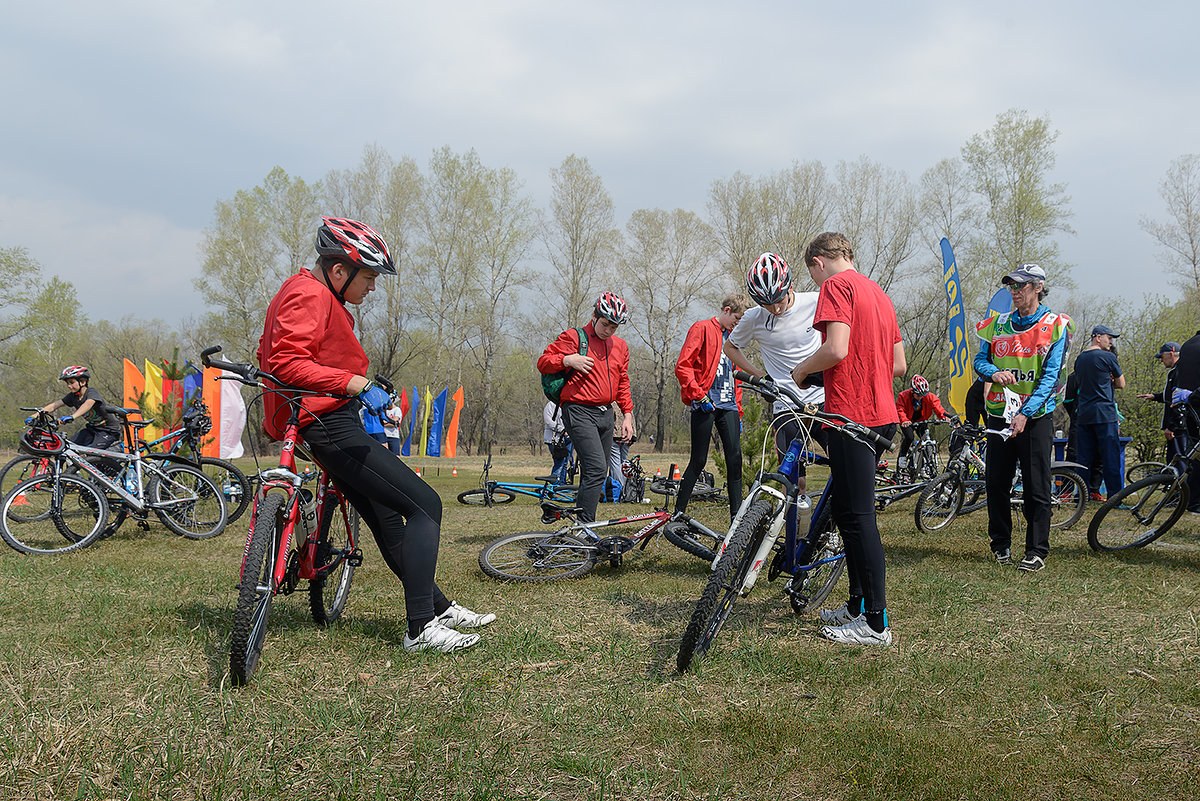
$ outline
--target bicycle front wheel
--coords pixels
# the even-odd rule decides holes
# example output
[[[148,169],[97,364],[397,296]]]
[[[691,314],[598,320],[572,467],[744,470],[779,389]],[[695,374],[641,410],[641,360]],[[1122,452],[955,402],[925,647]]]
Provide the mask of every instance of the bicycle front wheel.
[[[652,492],[667,496],[675,495],[677,491],[677,484],[674,480],[666,478],[658,478],[650,481],[650,488]]]
[[[277,549],[284,529],[283,513],[287,497],[279,493],[271,493],[264,497],[258,506],[253,528],[246,548],[238,590],[238,599],[234,614],[230,651],[230,668],[233,685],[246,686],[257,665],[265,638],[274,593],[273,578]]]
[[[11,489],[0,504],[0,534],[9,545],[19,552],[36,555],[64,553],[80,550],[100,538],[104,531],[109,512],[105,496],[94,484],[79,477],[67,475],[41,475],[27,479]]]
[[[511,503],[517,495],[510,490],[498,488],[496,489],[477,489],[465,491],[457,496],[457,501],[465,505],[480,505],[489,506]]]
[[[314,620],[318,625],[327,626],[337,621],[343,613],[356,566],[351,559],[357,546],[360,522],[359,513],[344,499],[332,511],[329,525],[318,541],[314,562],[319,578],[311,580],[309,584],[310,608]]]
[[[678,671],[686,671],[695,659],[706,653],[731,612],[761,541],[765,537],[774,513],[774,507],[770,499],[760,498],[752,503],[737,525],[724,552],[710,576],[683,635],[677,661]]]
[[[32,477],[52,472],[53,466],[50,457],[27,455],[21,455],[8,462],[0,471],[0,495],[4,495],[17,484]]]
[[[218,485],[204,473],[189,464],[166,463],[156,468],[148,484],[147,492],[151,507],[164,525],[176,534],[192,539],[207,539],[223,533],[227,518],[224,497]]]
[[[832,507],[827,503],[822,509],[816,525],[818,530],[817,547],[810,564],[818,565],[802,571],[798,577],[793,579],[788,593],[793,613],[804,614],[821,605],[832,592],[845,568],[844,547],[832,518]]]
[[[962,480],[956,472],[948,471],[937,477],[924,488],[917,501],[914,513],[915,523],[920,530],[926,533],[932,533],[947,527],[956,517],[964,499],[964,489]]]
[[[1167,469],[1167,465],[1161,462],[1151,461],[1143,461],[1135,464],[1127,469],[1125,476],[1125,480],[1126,484],[1132,484],[1160,473]]]
[[[1165,534],[1180,518],[1186,510],[1189,502],[1189,492],[1185,481],[1177,479],[1174,473],[1159,473],[1127,486],[1106,501],[1095,514],[1088,527],[1088,541],[1091,548],[1097,551],[1115,551],[1143,547]]]
[[[1051,528],[1068,528],[1074,525],[1083,514],[1088,498],[1087,485],[1076,471],[1070,468],[1053,468],[1051,472]]]
[[[598,549],[564,530],[554,533],[524,532],[501,537],[485,546],[479,555],[479,564],[484,573],[496,579],[518,582],[545,582],[582,577],[591,570],[600,556]]]

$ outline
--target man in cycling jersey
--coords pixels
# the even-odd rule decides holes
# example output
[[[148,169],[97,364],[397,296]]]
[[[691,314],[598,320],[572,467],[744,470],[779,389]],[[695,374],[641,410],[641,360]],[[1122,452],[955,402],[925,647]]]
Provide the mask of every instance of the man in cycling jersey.
[[[1018,461],[1023,475],[1023,510],[1027,523],[1025,555],[1017,567],[1025,572],[1043,569],[1049,548],[1049,531],[1051,516],[1051,475],[1052,413],[1065,379],[1065,365],[1074,323],[1068,316],[1054,313],[1042,301],[1048,293],[1045,270],[1039,265],[1028,263],[1006,274],[1001,283],[1011,291],[1014,310],[989,317],[976,325],[981,344],[972,364],[977,374],[993,384],[985,399],[989,430],[1011,429],[1011,436],[987,435],[986,484],[991,551],[999,564],[1011,564],[1012,511],[1011,490]],[[1021,405],[1010,421],[1005,421],[1005,389],[1015,393]]]
[[[476,613],[448,599],[434,581],[439,546],[442,505],[438,493],[364,430],[358,410],[380,415],[392,404],[389,394],[367,378],[368,359],[354,332],[354,319],[344,304],[361,305],[379,275],[396,275],[386,243],[372,227],[350,219],[325,217],[316,237],[317,264],[288,278],[269,305],[257,355],[261,368],[289,384],[306,389],[352,396],[348,398],[303,397],[299,431],[306,445],[370,528],[387,566],[402,580],[408,624],[402,647],[407,651],[456,651],[477,644],[480,635],[456,630],[489,625],[496,616]],[[280,439],[291,408],[279,392],[264,395],[264,427],[273,438]]]
[[[736,293],[725,298],[716,317],[693,324],[689,329],[675,367],[675,373],[680,384],[682,401],[690,408],[691,449],[689,462],[682,476],[675,504],[675,512],[685,512],[696,482],[706,463],[714,425],[719,435],[727,469],[727,487],[731,520],[741,505],[741,387],[733,378],[731,361],[724,351],[724,344],[749,307],[751,301],[744,295]]]
[[[545,350],[536,364],[542,374],[553,374],[569,367],[570,371],[561,393],[561,411],[567,431],[575,448],[580,467],[580,480],[576,503],[582,510],[580,521],[594,522],[597,508],[605,484],[614,434],[614,405],[621,414],[619,429],[622,439],[630,440],[635,432],[628,370],[629,354],[627,343],[615,334],[619,326],[628,320],[628,309],[624,300],[614,293],[606,291],[599,296],[594,307],[592,320],[582,329],[587,337],[587,356],[580,353],[579,335],[574,327],[564,331]]]
[[[931,418],[943,421],[950,419],[937,395],[930,391],[928,382],[922,375],[915,375],[911,381],[910,388],[903,390],[897,398],[896,407],[900,423],[902,441],[897,460],[897,473],[903,473],[908,468],[907,457],[916,434],[923,435]]]
[[[821,347],[792,371],[792,378],[800,385],[812,374],[823,371],[827,412],[839,414],[868,427],[885,440],[893,438],[898,421],[892,386],[893,379],[906,373],[906,358],[893,304],[879,285],[855,270],[853,247],[844,235],[828,231],[817,236],[806,248],[805,263],[814,282],[821,288],[813,322],[822,335]],[[874,476],[881,449],[832,430],[828,434],[832,514],[844,541],[849,594],[846,606],[819,611],[823,636],[838,643],[889,646],[892,640],[885,598],[885,559],[875,513]]]

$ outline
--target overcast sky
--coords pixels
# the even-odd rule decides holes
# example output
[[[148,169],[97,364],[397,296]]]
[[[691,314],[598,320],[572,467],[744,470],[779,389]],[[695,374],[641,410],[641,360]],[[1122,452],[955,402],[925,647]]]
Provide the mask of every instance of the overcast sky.
[[[309,181],[357,164],[367,143],[425,165],[435,148],[475,149],[486,166],[515,168],[539,205],[547,203],[548,171],[573,152],[588,159],[614,197],[621,225],[636,208],[686,208],[702,214],[710,183],[740,170],[758,176],[810,159],[833,165],[865,156],[914,179],[1013,107],[1048,118],[1060,133],[1055,180],[1068,186],[1076,235],[1060,238],[1061,253],[1081,285],[1112,294],[1169,289],[1155,258],[1157,246],[1137,225],[1139,217],[1166,218],[1157,190],[1172,159],[1200,151],[1200,94],[1195,39],[1200,13],[1195,2],[966,4],[958,2],[571,2],[543,0],[439,3],[283,0],[275,1],[8,3],[0,31],[0,74],[5,75],[0,126],[0,246],[23,246],[51,273],[73,282],[90,318],[160,317],[172,323],[205,310],[190,281],[200,270],[199,244],[216,202],[260,183],[274,165]]]

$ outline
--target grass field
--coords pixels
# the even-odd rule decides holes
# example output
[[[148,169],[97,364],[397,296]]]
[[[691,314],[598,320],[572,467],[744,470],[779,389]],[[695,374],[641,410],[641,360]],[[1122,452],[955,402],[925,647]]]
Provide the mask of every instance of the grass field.
[[[276,599],[263,657],[252,686],[234,690],[228,680],[228,639],[244,526],[207,542],[183,541],[156,524],[147,532],[130,527],[78,554],[45,559],[0,552],[4,590],[0,608],[0,799],[707,799],[1195,799],[1200,782],[1200,524],[1186,519],[1165,543],[1125,557],[1098,556],[1086,548],[1086,519],[1069,532],[1054,532],[1047,570],[1027,575],[992,563],[984,534],[985,513],[976,513],[934,537],[915,530],[910,499],[879,515],[888,557],[889,607],[896,643],[884,651],[837,646],[819,639],[814,618],[793,616],[777,584],[762,583],[743,601],[696,674],[674,674],[675,648],[706,575],[706,565],[661,540],[575,582],[538,586],[505,585],[483,577],[476,562],[480,547],[498,534],[541,527],[532,499],[490,510],[460,506],[453,497],[478,482],[479,461],[459,458],[460,477],[428,476],[446,502],[438,580],[453,598],[499,615],[479,647],[454,656],[405,655],[402,589],[368,540],[342,625],[323,631],[310,623],[305,593]],[[546,460],[498,458],[496,477],[527,477],[547,468]],[[643,455],[648,466],[665,470],[669,457]],[[693,508],[715,525],[724,511]]]

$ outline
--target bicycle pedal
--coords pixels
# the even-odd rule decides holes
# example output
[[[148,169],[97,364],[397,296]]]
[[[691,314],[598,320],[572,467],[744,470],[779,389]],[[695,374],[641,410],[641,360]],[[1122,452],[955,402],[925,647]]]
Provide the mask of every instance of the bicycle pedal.
[[[634,546],[634,542],[630,539],[625,537],[615,536],[602,539],[596,543],[596,547],[603,553],[612,557],[618,557],[631,550]]]
[[[360,548],[356,548],[347,558],[348,564],[356,568],[360,567],[363,562],[363,554]]]

